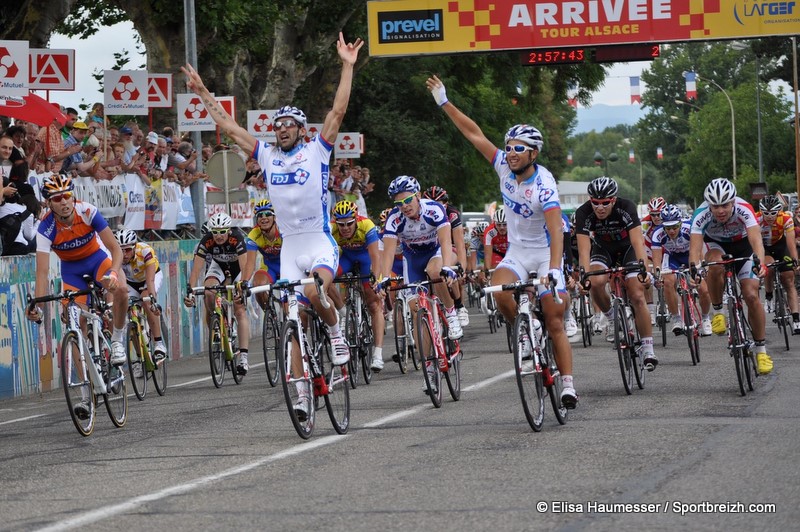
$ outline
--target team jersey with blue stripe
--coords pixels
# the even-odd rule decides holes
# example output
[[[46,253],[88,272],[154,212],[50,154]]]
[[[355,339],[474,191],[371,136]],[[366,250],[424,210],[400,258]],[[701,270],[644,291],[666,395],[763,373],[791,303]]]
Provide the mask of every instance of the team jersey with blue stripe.
[[[663,225],[658,226],[653,233],[651,239],[652,250],[660,249],[665,253],[669,255],[673,262],[684,263],[688,263],[688,257],[690,245],[691,223],[689,220],[683,220],[677,236],[674,240],[669,237]]]
[[[508,226],[508,241],[511,246],[532,247],[549,247],[549,238],[544,217],[544,213],[552,209],[561,208],[555,179],[548,169],[538,164],[534,165],[535,170],[533,175],[521,183],[517,183],[516,177],[508,166],[505,153],[498,148],[492,162],[495,170],[499,176],[501,193],[503,198]]]
[[[439,203],[432,200],[420,198],[420,211],[418,219],[412,220],[401,213],[398,207],[393,208],[387,217],[384,233],[384,238],[395,238],[400,240],[403,245],[404,252],[412,255],[429,252],[439,247],[438,234],[438,229],[443,226],[449,227],[450,223],[444,207]]]
[[[253,151],[252,157],[257,160],[262,169],[269,196],[274,208],[279,229],[284,238],[297,234],[308,233],[330,233],[328,199],[329,164],[332,146],[318,134],[308,143],[300,143],[288,152],[264,142],[257,142]]]

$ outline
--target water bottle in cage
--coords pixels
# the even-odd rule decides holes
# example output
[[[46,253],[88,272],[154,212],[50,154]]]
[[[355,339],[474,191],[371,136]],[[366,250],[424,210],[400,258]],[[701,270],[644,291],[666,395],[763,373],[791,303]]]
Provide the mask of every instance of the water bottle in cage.
[[[542,324],[535,316],[532,320],[534,332],[535,337],[536,345],[542,346],[543,340]]]

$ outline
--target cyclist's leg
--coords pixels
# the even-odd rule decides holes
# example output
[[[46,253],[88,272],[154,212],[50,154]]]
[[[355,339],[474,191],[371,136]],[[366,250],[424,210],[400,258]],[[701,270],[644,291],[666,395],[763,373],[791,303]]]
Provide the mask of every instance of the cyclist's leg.
[[[143,305],[144,307],[153,341],[157,343],[162,338],[161,323],[160,317],[150,308],[155,305],[155,300],[152,303]],[[163,271],[158,271],[154,277],[154,289],[157,294],[163,281]],[[152,295],[147,288],[143,285],[137,294],[143,298]]]
[[[496,264],[491,277],[491,285],[494,286],[512,283],[521,280],[528,280],[530,270],[526,270],[526,265],[514,251],[511,247],[505,256]],[[494,298],[497,308],[503,316],[507,323],[514,324],[517,313],[517,306],[511,291],[500,291],[492,294]]]
[[[641,350],[645,367],[651,372],[657,366],[658,360],[654,353],[653,346],[652,328],[653,326],[650,313],[647,306],[645,294],[646,290],[645,285],[638,279],[638,274],[634,272],[626,275],[625,284],[627,296],[630,303],[634,310],[635,316],[635,324],[641,340]],[[632,266],[638,263],[632,245],[627,251],[623,259],[623,264],[627,266]]]
[[[203,285],[207,287],[213,286],[225,283],[226,276],[217,262],[212,261],[206,273]],[[205,291],[204,296],[206,322],[207,326],[210,322],[210,319],[215,307],[215,300],[216,294],[212,291]]]
[[[124,345],[127,325],[128,295],[127,280],[124,272],[120,270],[118,274],[116,287],[108,290],[112,297],[113,304],[112,308],[113,324],[111,343],[112,353],[110,362],[114,365],[121,365],[125,363],[126,357]],[[108,282],[104,278],[109,274],[112,264],[111,258],[102,249],[93,255],[95,259],[93,274],[95,281],[108,287]]]
[[[275,279],[279,277],[277,274],[273,276],[271,271],[272,269],[266,264],[254,273],[253,280],[253,287],[274,283]],[[262,309],[264,309],[269,299],[269,294],[265,291],[260,293],[256,294],[256,301]]]

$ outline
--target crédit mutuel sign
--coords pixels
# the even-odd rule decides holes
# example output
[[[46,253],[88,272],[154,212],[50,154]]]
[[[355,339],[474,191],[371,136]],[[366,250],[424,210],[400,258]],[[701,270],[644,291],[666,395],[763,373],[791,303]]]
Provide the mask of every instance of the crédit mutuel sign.
[[[710,0],[576,0],[572,1],[466,0],[384,0],[368,2],[369,50],[371,56],[389,56],[477,52],[572,46],[596,46],[618,44],[682,42],[696,40],[721,40],[797,34],[800,26],[800,1]]]

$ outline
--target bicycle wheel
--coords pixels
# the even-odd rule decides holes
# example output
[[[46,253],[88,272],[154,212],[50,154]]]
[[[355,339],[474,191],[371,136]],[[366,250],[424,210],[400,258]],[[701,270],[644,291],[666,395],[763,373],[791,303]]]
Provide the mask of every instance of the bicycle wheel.
[[[141,337],[138,330],[138,326],[133,323],[129,323],[126,342],[127,348],[127,359],[131,383],[136,397],[141,401],[145,399],[147,388],[147,374],[146,365],[143,359],[143,347],[141,344]]]
[[[417,311],[418,349],[422,371],[427,392],[433,404],[436,408],[440,408],[442,404],[442,397],[441,374],[436,356],[436,348],[432,339],[430,317],[426,310],[420,309]]]
[[[216,388],[222,387],[226,366],[225,354],[223,348],[221,324],[219,315],[213,314],[211,320],[209,331],[209,347],[208,351],[212,380]]]
[[[396,353],[393,358],[398,364],[402,374],[408,373],[408,357],[409,351],[408,332],[405,326],[404,311],[403,304],[396,298],[393,310],[393,325]]]
[[[636,324],[634,315],[631,309],[631,313],[627,315],[626,323],[629,328],[628,333],[628,337],[630,338],[629,349],[630,354],[633,365],[635,379],[639,389],[644,389],[645,383],[645,379],[647,371],[644,366],[644,357],[641,351],[642,348],[640,335]],[[632,309],[629,305],[627,308]]]
[[[454,401],[460,400],[461,386],[461,373],[460,364],[462,357],[459,341],[449,339],[449,332],[446,319],[443,312],[440,312],[440,323],[442,323],[442,336],[445,340],[444,341],[445,348],[448,361],[448,370],[444,374],[450,394]]]
[[[348,363],[348,370],[350,386],[354,389],[357,388],[360,379],[359,375],[360,367],[360,359],[358,349],[358,326],[354,302],[348,302],[346,307],[345,332],[345,337],[350,350],[350,357]]]
[[[547,365],[552,379],[552,384],[547,387],[547,391],[550,398],[554,413],[559,424],[563,425],[566,423],[569,411],[563,404],[561,400],[561,394],[563,386],[558,368],[556,363],[551,339],[548,336],[545,343],[545,349],[543,355],[543,363]]]
[[[740,394],[742,396],[746,396],[746,380],[744,362],[745,353],[743,332],[742,325],[739,321],[739,314],[736,308],[737,305],[736,298],[729,298],[728,307],[729,342],[732,356],[734,361]]]
[[[366,307],[362,305],[361,313],[362,317],[359,327],[359,342],[358,355],[361,359],[360,362],[365,384],[370,384],[373,376],[373,372],[371,367],[374,338],[371,320],[371,317]]]
[[[693,299],[688,291],[684,291],[681,297],[683,310],[684,332],[687,338],[692,364],[696,365],[700,362],[699,351],[699,316]]]
[[[584,347],[588,347],[592,345],[592,338],[593,334],[591,322],[592,313],[588,294],[580,294],[579,299],[579,307],[581,328],[583,345]]]
[[[632,394],[633,376],[633,361],[631,357],[630,340],[628,333],[627,317],[624,310],[624,306],[621,301],[615,300],[613,304],[614,308],[614,315],[615,347],[617,352],[624,388],[627,395]]]
[[[509,353],[513,353],[513,331],[512,326],[507,320],[505,325],[508,349]]]
[[[316,412],[311,381],[307,374],[297,378],[293,377],[291,372],[292,362],[292,351],[299,348],[299,338],[296,322],[286,321],[283,326],[281,334],[281,348],[279,360],[279,368],[284,396],[292,423],[299,436],[304,439],[309,439],[313,432]],[[299,388],[305,389],[302,397],[304,405],[307,411],[303,414],[294,407],[300,403],[301,395]]]
[[[81,435],[88,436],[93,432],[96,414],[93,385],[91,380],[88,376],[88,369],[80,358],[80,341],[75,331],[68,331],[62,339],[60,357],[61,383],[64,391],[69,413],[75,427]],[[76,413],[76,406],[82,403],[85,408]]]
[[[739,307],[740,321],[742,325],[742,337],[744,341],[743,358],[743,363],[748,390],[753,391],[754,389],[755,379],[757,375],[757,367],[755,357],[752,331],[746,318],[742,307]]]
[[[782,333],[787,351],[790,349],[789,341],[791,317],[787,310],[786,300],[782,285],[780,287],[780,279],[776,279],[775,284],[776,282],[774,305],[774,320],[776,323],[780,332]]]
[[[271,299],[264,314],[262,326],[262,338],[263,352],[266,372],[270,386],[275,387],[278,381],[279,373],[278,367],[280,347],[280,337],[277,319],[274,310],[271,306],[273,301]]]
[[[545,401],[545,392],[541,368],[535,366],[533,356],[534,349],[533,340],[534,336],[526,315],[518,314],[514,325],[514,361],[516,380],[525,416],[532,429],[536,432],[541,431],[544,417]],[[527,352],[527,357],[523,358]]]
[[[662,346],[666,348],[667,342],[667,311],[666,304],[663,293],[663,286],[657,290],[658,300],[656,307],[656,319],[657,325],[661,331],[662,339]]]
[[[320,357],[320,368],[324,373],[328,389],[328,393],[324,398],[329,417],[334,428],[338,434],[346,434],[349,428],[351,408],[350,403],[350,388],[348,383],[349,377],[344,366],[334,366],[331,361],[331,351],[330,342],[327,336],[323,334]],[[327,371],[323,366],[323,360],[328,363]]]
[[[103,343],[101,364],[105,364],[105,370],[103,373],[107,390],[103,397],[107,411],[112,422],[115,426],[119,428],[125,425],[127,418],[127,411],[128,401],[125,375],[121,366],[112,366],[109,361],[111,353],[110,350],[110,333],[104,331],[106,339]]]
[[[411,313],[406,302],[405,307],[405,316],[406,340],[408,347],[410,357],[415,370],[420,370],[420,357],[416,345],[417,343],[413,334],[413,321]]]
[[[152,379],[158,395],[162,396],[166,393],[168,377],[167,374],[167,368],[169,356],[168,351],[163,358],[156,362],[154,361],[155,368],[152,373]],[[166,324],[166,321],[163,310],[161,311],[160,318],[162,341],[169,351],[169,331]]]
[[[236,317],[232,316],[231,322],[228,326],[229,342],[229,346],[232,356],[229,363],[230,372],[234,381],[237,385],[242,382],[244,375],[239,374],[237,370],[240,359],[238,340],[238,322]]]

